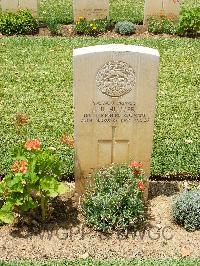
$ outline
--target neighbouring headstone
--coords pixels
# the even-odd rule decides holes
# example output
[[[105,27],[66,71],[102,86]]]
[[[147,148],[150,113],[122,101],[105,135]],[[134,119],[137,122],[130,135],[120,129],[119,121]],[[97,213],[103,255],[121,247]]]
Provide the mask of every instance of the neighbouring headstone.
[[[74,63],[74,99],[75,121],[75,171],[76,189],[79,195],[83,194],[88,175],[95,169],[115,163],[129,163],[132,159],[143,163],[146,176],[149,177],[150,173],[150,163],[152,148],[157,85],[157,80],[159,65],[159,54],[157,50],[140,46],[123,45],[116,44],[112,45],[101,45],[76,49],[75,48],[73,57]]]
[[[37,14],[38,10],[38,0],[19,0],[19,9],[28,9],[35,15]]]
[[[15,12],[21,9],[28,9],[33,13],[31,14],[36,15],[38,11],[38,0],[1,0],[1,5],[2,11],[11,12]]]
[[[109,17],[109,0],[73,0],[73,5],[74,21],[77,21],[81,18],[80,17],[90,21],[91,20],[101,19],[105,19]]]
[[[17,0],[1,0],[1,7],[2,11],[6,11],[15,12],[18,10],[19,1]]]
[[[164,16],[173,20],[177,20],[179,16],[181,8],[181,0],[145,0],[144,17],[144,24],[146,23],[148,18],[151,17],[160,17]]]

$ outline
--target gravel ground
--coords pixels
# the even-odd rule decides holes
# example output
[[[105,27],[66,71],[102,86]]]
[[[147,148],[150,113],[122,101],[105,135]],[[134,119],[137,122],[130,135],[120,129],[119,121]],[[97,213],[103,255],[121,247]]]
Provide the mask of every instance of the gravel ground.
[[[148,225],[146,231],[137,232],[136,235],[132,232],[126,232],[126,234],[113,233],[112,235],[104,235],[93,231],[83,224],[83,220],[72,197],[67,199],[62,199],[56,203],[56,212],[52,214],[52,219],[43,228],[33,219],[29,225],[20,223],[14,226],[4,226],[0,227],[0,259],[5,260],[29,260],[61,259],[66,258],[70,259],[79,258],[85,259],[90,258],[98,259],[121,258],[129,259],[136,258],[161,258],[192,257],[200,257],[200,231],[192,232],[188,232],[174,223],[171,219],[170,211],[173,195],[179,191],[180,187],[179,183],[173,182],[169,183],[161,181],[159,182],[151,182],[150,186],[149,203],[149,212]],[[181,184],[181,188],[185,186],[185,184]]]

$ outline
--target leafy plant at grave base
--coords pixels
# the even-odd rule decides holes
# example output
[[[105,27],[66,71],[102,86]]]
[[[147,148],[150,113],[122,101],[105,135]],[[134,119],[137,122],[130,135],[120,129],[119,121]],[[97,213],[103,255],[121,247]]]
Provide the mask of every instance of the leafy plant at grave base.
[[[105,32],[111,27],[112,23],[111,21],[105,20],[98,20],[88,21],[82,17],[81,18],[80,16],[79,21],[77,21],[75,25],[75,29],[77,33],[82,35],[83,34],[92,36],[96,36],[101,33]]]
[[[61,34],[60,32],[61,24],[59,24],[59,22],[56,17],[50,16],[49,15],[47,19],[46,17],[45,23],[46,23],[49,30],[53,36],[59,35]]]
[[[115,31],[120,34],[123,35],[130,35],[134,33],[135,33],[136,29],[135,24],[131,23],[133,22],[125,21],[120,22],[116,23],[115,27]]]
[[[0,221],[6,223],[11,223],[14,221],[16,214],[20,215],[40,206],[41,208],[42,220],[44,221],[47,216],[47,209],[50,199],[54,198],[68,191],[68,187],[59,181],[58,178],[60,176],[61,164],[59,159],[52,148],[45,150],[42,149],[39,140],[28,140],[23,147],[16,150],[16,154],[15,161],[11,168],[11,172],[4,177],[3,181],[0,182],[0,198],[4,203],[0,210]]]
[[[4,35],[9,35],[20,34],[22,35],[36,33],[38,29],[38,22],[28,10],[21,10],[16,13],[9,12],[9,13],[4,12],[0,13],[0,32]]]
[[[197,189],[185,192],[184,192],[177,196],[174,200],[172,207],[172,214],[175,221],[180,224],[183,225],[186,230],[191,231],[199,230],[200,228],[200,190]]]
[[[105,169],[101,169],[93,174],[92,177],[91,184],[87,187],[85,198],[82,204],[82,208],[87,224],[94,228],[95,230],[99,230],[104,232],[113,229],[120,230],[124,230],[132,227],[136,227],[144,218],[144,191],[145,187],[144,182],[144,176],[141,164],[133,161],[129,167],[122,165],[113,165]]]
[[[177,33],[182,36],[198,36],[196,35],[200,34],[200,7],[194,7],[196,8],[184,9],[182,10],[177,28]]]
[[[174,21],[168,18],[163,16],[164,17],[150,17],[148,20],[148,31],[155,34],[160,34],[164,33],[169,34],[175,34],[176,32],[176,26]]]
[[[172,20],[165,17],[158,18],[156,17],[150,17],[148,20],[148,31],[154,34],[163,34],[161,33],[170,34],[175,34],[176,32],[176,26],[174,22]]]

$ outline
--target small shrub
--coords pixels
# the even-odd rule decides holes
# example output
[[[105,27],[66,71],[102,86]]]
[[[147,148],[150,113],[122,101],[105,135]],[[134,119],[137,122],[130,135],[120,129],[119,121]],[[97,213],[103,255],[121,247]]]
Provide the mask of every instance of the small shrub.
[[[42,220],[44,221],[47,215],[47,209],[50,199],[62,194],[66,192],[69,189],[58,180],[60,174],[61,166],[59,158],[56,155],[53,149],[49,149],[45,150],[41,149],[39,140],[28,140],[25,144],[23,148],[16,150],[16,155],[15,160],[11,168],[11,172],[6,175],[0,183],[0,199],[3,200],[3,205],[0,210],[0,221],[6,223],[11,223],[15,220],[16,214],[20,215],[29,211],[32,209],[39,207],[41,208]]]
[[[122,21],[124,22],[120,22],[116,23],[115,27],[115,31],[120,34],[123,35],[130,35],[134,33],[135,33],[136,29],[135,25],[131,22],[127,21]]]
[[[58,18],[52,17],[49,16],[50,17],[46,18],[45,24],[46,23],[49,30],[53,36],[60,35],[60,30],[61,26],[58,20],[56,19]]]
[[[184,9],[183,10],[181,14],[177,28],[177,32],[179,35],[186,36],[198,36],[196,35],[200,34],[200,7],[194,7],[196,8]]]
[[[176,32],[176,27],[173,21],[165,17],[159,18],[150,17],[148,20],[148,31],[154,34],[163,34],[161,33],[170,34],[175,34]]]
[[[5,12],[0,13],[0,32],[4,35],[11,35],[18,34],[22,35],[36,33],[38,29],[38,23],[37,21],[28,10],[22,10],[15,13],[10,12],[8,13],[3,13]]]
[[[96,36],[101,33],[106,32],[109,28],[111,24],[112,23],[106,20],[98,20],[88,21],[85,19],[81,17],[80,16],[79,21],[77,21],[75,25],[75,29],[77,33],[78,34],[83,35],[83,34],[92,36]]]
[[[144,189],[143,176],[141,165],[135,162],[133,162],[131,167],[123,166],[113,165],[105,169],[101,169],[92,175],[92,184],[90,184],[86,192],[85,200],[83,202],[82,207],[85,218],[88,225],[92,226],[95,230],[106,231],[113,229],[120,230],[124,230],[130,227],[135,227],[143,220],[144,212],[143,193]]]
[[[189,191],[181,193],[174,201],[172,207],[172,211],[173,217],[177,223],[183,225],[186,230],[190,231],[199,230],[200,228],[200,190],[191,190],[193,191]]]

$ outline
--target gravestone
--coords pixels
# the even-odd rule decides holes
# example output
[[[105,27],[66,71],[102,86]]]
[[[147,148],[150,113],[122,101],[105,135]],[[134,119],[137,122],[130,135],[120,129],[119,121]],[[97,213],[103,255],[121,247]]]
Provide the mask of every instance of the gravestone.
[[[22,9],[28,9],[33,13],[31,14],[36,15],[38,11],[38,0],[1,0],[1,5],[2,11],[13,12],[15,12]]]
[[[165,16],[173,20],[177,20],[179,16],[181,8],[181,0],[145,0],[144,19],[144,25],[147,21],[148,17],[158,17]]]
[[[19,0],[19,9],[29,9],[31,11],[33,15],[36,15],[38,11],[38,0]]]
[[[109,0],[73,0],[73,5],[74,21],[78,21],[80,18],[81,17],[86,19],[87,20],[104,19],[108,18],[109,14]]]
[[[101,45],[76,49],[75,48],[73,57],[74,63],[74,99],[75,121],[75,168],[76,190],[79,195],[83,194],[88,175],[95,169],[115,163],[130,163],[131,159],[143,163],[146,176],[149,177],[150,173],[150,161],[152,149],[154,121],[156,98],[156,94],[157,78],[159,66],[159,54],[157,50],[140,46],[113,44],[115,45]]]
[[[1,5],[2,11],[16,12],[18,9],[19,1],[17,0],[1,0]]]

